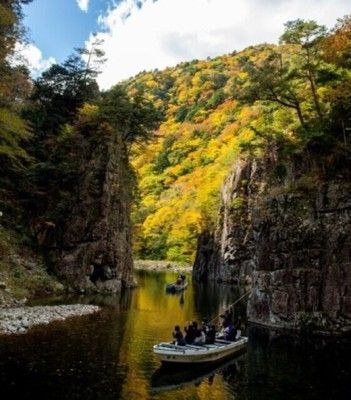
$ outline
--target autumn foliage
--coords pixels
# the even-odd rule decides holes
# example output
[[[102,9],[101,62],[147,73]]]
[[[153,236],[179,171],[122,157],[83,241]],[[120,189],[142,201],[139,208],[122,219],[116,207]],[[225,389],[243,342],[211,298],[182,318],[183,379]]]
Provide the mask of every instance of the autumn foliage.
[[[24,66],[13,66],[9,60],[14,51],[16,42],[22,37],[21,6],[31,0],[13,0],[0,5],[1,52],[0,57],[0,160],[2,174],[0,178],[0,210],[5,212],[9,226],[17,216],[24,231],[28,228],[22,218],[40,217],[57,222],[66,217],[79,181],[79,162],[88,141],[92,149],[112,132],[121,136],[127,154],[138,179],[133,215],[135,258],[164,259],[190,262],[194,259],[197,239],[203,230],[212,230],[219,214],[221,187],[233,163],[240,157],[264,157],[276,163],[283,180],[284,161],[293,155],[314,154],[323,173],[332,173],[336,165],[346,164],[350,160],[351,99],[350,51],[351,47],[351,28],[350,15],[340,19],[331,31],[313,21],[296,20],[287,22],[279,44],[263,44],[249,47],[239,53],[235,52],[211,59],[184,62],[173,68],[143,72],[105,92],[100,92],[95,79],[99,71],[79,57],[85,51],[72,55],[63,65],[53,65],[33,82]],[[98,56],[98,65],[103,55],[97,46],[89,52]]]
[[[342,141],[342,124],[350,117],[349,100],[350,71],[348,55],[350,46],[350,17],[344,17],[329,34],[325,28],[312,21],[295,20],[287,23],[279,45],[264,44],[248,48],[242,52],[229,54],[211,59],[181,63],[177,67],[141,73],[126,83],[130,95],[144,94],[163,112],[163,120],[152,141],[134,147],[131,160],[139,178],[139,195],[133,214],[135,227],[134,238],[135,253],[138,257],[176,260],[192,262],[195,253],[197,237],[202,230],[213,228],[219,211],[221,186],[233,162],[240,157],[271,157],[278,162],[305,149],[318,149],[322,160],[327,149],[337,148]]]

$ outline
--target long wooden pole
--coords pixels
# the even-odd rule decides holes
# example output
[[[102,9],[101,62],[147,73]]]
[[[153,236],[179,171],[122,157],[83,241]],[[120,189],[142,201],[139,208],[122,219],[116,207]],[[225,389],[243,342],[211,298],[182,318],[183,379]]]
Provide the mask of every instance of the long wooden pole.
[[[252,290],[250,290],[245,293],[238,299],[227,307],[227,309],[228,309],[236,304],[246,296],[252,292]],[[218,318],[221,315],[217,315],[217,316],[210,320],[209,323],[209,324]]]

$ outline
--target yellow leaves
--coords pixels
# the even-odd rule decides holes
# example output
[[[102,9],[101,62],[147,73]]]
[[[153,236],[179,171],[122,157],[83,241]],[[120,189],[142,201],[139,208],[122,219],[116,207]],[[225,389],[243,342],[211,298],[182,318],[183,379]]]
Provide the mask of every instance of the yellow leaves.
[[[223,108],[219,107],[217,109],[212,112],[209,118],[209,122],[210,122],[212,126],[216,127],[220,127],[221,126],[226,122],[228,117],[226,113],[224,111],[223,113]]]
[[[227,116],[220,110],[217,110],[211,114],[210,119],[211,124],[215,127],[219,127],[223,125],[226,121],[227,120]]]
[[[180,64],[177,68],[166,70],[167,78],[173,87],[167,92],[167,101],[163,102],[164,120],[160,126],[154,141],[146,146],[133,150],[133,165],[139,175],[140,209],[135,211],[134,220],[138,222],[136,244],[138,249],[148,246],[158,246],[157,252],[148,247],[148,254],[159,254],[170,259],[192,261],[194,256],[197,236],[204,228],[212,226],[217,218],[220,201],[220,189],[232,163],[241,155],[242,147],[253,148],[263,140],[256,132],[271,134],[274,119],[281,132],[293,136],[295,120],[290,110],[283,113],[279,109],[270,114],[272,121],[267,121],[263,116],[263,109],[256,105],[239,106],[231,90],[233,78],[246,79],[246,73],[239,70],[238,58],[234,55],[228,55],[211,60]],[[157,82],[162,82],[162,72],[158,72],[157,79],[145,74],[143,81],[144,86],[158,90]],[[254,48],[247,51],[247,56],[256,59],[260,50]],[[213,77],[217,77],[217,88]],[[266,58],[267,53],[261,56]]]
[[[248,48],[239,54],[229,54],[209,60],[195,61],[178,65],[163,72],[140,74],[136,80],[136,86],[149,90],[155,104],[160,104],[164,117],[154,142],[133,154],[133,164],[140,177],[141,210],[139,215],[144,236],[139,237],[143,244],[161,243],[162,255],[170,258],[187,257],[188,262],[193,259],[196,234],[216,220],[220,199],[220,189],[232,163],[243,154],[257,155],[279,143],[295,148],[301,137],[300,123],[296,114],[296,109],[285,107],[267,100],[244,105],[235,100],[236,94],[234,90],[240,91],[240,85],[253,91],[250,101],[255,101],[255,87],[249,74],[250,69],[244,70],[241,60],[246,59],[256,66],[272,66],[273,74],[264,75],[274,82],[274,72],[281,61],[288,72],[296,70],[301,61],[300,48],[296,45],[285,45],[281,46],[262,44]],[[299,105],[303,114],[311,118],[314,112],[309,83],[298,75],[289,83],[292,93],[298,94]],[[345,88],[345,78],[342,82],[343,87],[317,84],[317,94],[323,112],[328,112],[332,102],[344,100],[339,96],[347,96],[350,91]],[[341,58],[340,73],[347,74],[344,64],[348,59]],[[348,18],[339,29],[351,26]],[[348,46],[340,42],[342,50]],[[233,207],[241,205],[239,199]]]
[[[259,113],[259,109],[251,106],[244,106],[241,110],[238,117],[242,126],[244,125],[248,125]]]
[[[97,127],[97,121],[96,117],[97,117],[99,111],[97,106],[91,104],[85,103],[78,111],[77,121],[76,121],[75,125],[78,130],[84,130],[86,134],[87,133],[92,130],[95,130]],[[109,129],[107,126],[104,126],[105,133],[108,133]]]
[[[198,73],[196,73],[193,77],[191,81],[193,87],[194,86],[200,86],[201,84],[201,75]]]
[[[245,81],[248,77],[248,73],[244,71],[240,71],[237,75],[237,76],[241,81]]]
[[[168,118],[159,128],[159,139],[150,145],[134,158],[133,163],[140,176],[140,190],[142,194],[141,213],[147,209],[152,210],[145,218],[140,227],[141,231],[140,235],[149,243],[156,243],[158,235],[167,235],[166,243],[167,255],[168,259],[191,261],[194,256],[196,245],[196,238],[205,225],[211,224],[215,220],[220,198],[220,188],[227,173],[229,165],[237,154],[235,147],[238,124],[232,122],[237,104],[234,100],[226,100],[200,123],[192,122],[176,123],[172,118]],[[162,176],[153,174],[151,166],[155,160],[157,155],[163,148],[163,144],[169,136],[174,136],[174,141],[168,149],[168,158],[170,165],[162,172]],[[162,180],[164,188],[159,196],[155,195],[155,190]],[[214,133],[222,124],[223,130],[219,135]],[[139,238],[136,243],[139,249]]]
[[[189,96],[188,93],[188,88],[184,83],[180,85],[178,89],[177,98],[179,104],[184,103],[186,102]]]
[[[144,191],[148,193],[150,192],[152,193],[155,188],[159,183],[159,177],[152,175],[150,170],[150,173],[145,176],[144,176],[139,185],[140,189],[140,190]]]
[[[199,233],[200,229],[201,215],[197,210],[187,209],[173,222],[170,232],[171,241],[181,243],[184,241],[191,239],[194,235]]]
[[[160,233],[163,231],[168,231],[170,228],[170,222],[174,220],[174,214],[173,207],[165,205],[161,208],[157,209],[155,213],[149,215],[145,220],[143,224],[144,235],[148,235],[154,233]]]
[[[230,122],[231,122],[234,117],[235,111],[237,106],[237,102],[233,100],[226,100],[225,102],[219,105],[216,109],[212,111],[208,118],[208,122],[215,128],[225,128],[226,125]]]
[[[131,162],[134,168],[142,175],[146,174],[151,173],[152,169],[151,163],[155,160],[155,156],[160,150],[162,146],[160,142],[154,142],[147,146],[145,145],[136,147],[138,146],[133,147],[132,156]]]
[[[16,136],[21,139],[25,139],[28,138],[29,134],[26,128],[26,124],[23,119],[19,117],[13,112],[5,108],[0,108],[0,130],[1,134],[0,139],[7,137],[7,141],[11,142],[12,140],[11,136]]]
[[[181,218],[177,219],[172,226],[172,228],[169,233],[167,243],[168,247],[167,258],[172,260],[185,261],[189,260],[189,258],[193,259],[195,255],[196,243],[197,238],[201,230],[201,215],[195,211],[186,211],[181,214]]]
[[[250,142],[254,137],[255,136],[253,130],[249,128],[245,128],[241,130],[240,139],[241,137],[242,142]]]
[[[96,116],[98,112],[98,107],[94,105],[86,103],[85,103],[78,112],[78,117],[84,119],[88,119]]]
[[[152,213],[155,211],[158,199],[158,195],[154,194],[149,194],[145,196],[144,196],[140,204],[138,204],[138,212],[136,213],[140,214],[138,215],[147,213],[148,214]]]
[[[219,140],[225,143],[228,143],[231,139],[237,135],[239,127],[239,123],[235,122],[225,126],[221,133],[220,137],[219,135]]]
[[[167,171],[167,175],[169,175],[172,179],[176,178],[181,175],[182,167],[182,165],[178,164],[177,164],[173,166],[168,168]]]
[[[177,123],[173,118],[167,118],[161,125],[159,129],[161,138],[162,137],[165,137],[170,135],[172,134],[176,135],[182,127],[182,123],[181,125],[178,121]]]

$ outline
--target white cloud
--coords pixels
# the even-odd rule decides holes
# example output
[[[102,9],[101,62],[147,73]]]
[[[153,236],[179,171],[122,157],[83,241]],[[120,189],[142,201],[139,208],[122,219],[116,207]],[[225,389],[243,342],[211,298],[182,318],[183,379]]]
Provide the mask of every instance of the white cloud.
[[[169,66],[173,66],[182,61],[216,56],[245,48],[250,45],[266,42],[277,42],[284,29],[284,23],[298,18],[315,20],[332,28],[338,18],[351,12],[349,0],[273,0],[141,0],[124,0],[120,2],[115,2],[115,6],[109,10],[107,14],[99,19],[104,31],[97,35],[105,40],[103,48],[108,59],[98,80],[101,88],[106,89],[119,81],[134,75],[143,70],[161,69]]]
[[[76,0],[78,6],[82,11],[86,12],[88,11],[89,1],[90,0]]]
[[[51,57],[47,59],[44,59],[41,52],[39,48],[32,44],[28,44],[24,45],[17,42],[15,50],[16,57],[12,59],[12,64],[25,64],[30,69],[31,74],[34,78],[39,76],[43,71],[49,68],[52,64],[56,63],[55,58]]]

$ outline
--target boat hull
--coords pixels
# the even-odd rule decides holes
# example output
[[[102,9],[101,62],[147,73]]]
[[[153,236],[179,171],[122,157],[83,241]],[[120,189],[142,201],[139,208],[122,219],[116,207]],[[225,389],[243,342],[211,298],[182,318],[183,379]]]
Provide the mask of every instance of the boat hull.
[[[180,292],[186,289],[186,288],[188,284],[186,281],[186,283],[178,285],[176,284],[168,284],[166,287],[166,292],[171,293],[175,293]]]
[[[196,364],[215,363],[221,361],[241,352],[246,346],[248,340],[245,336],[234,342],[222,341],[216,341],[214,345],[192,346],[194,345],[179,346],[168,343],[161,343],[154,346],[153,351],[163,364]]]

